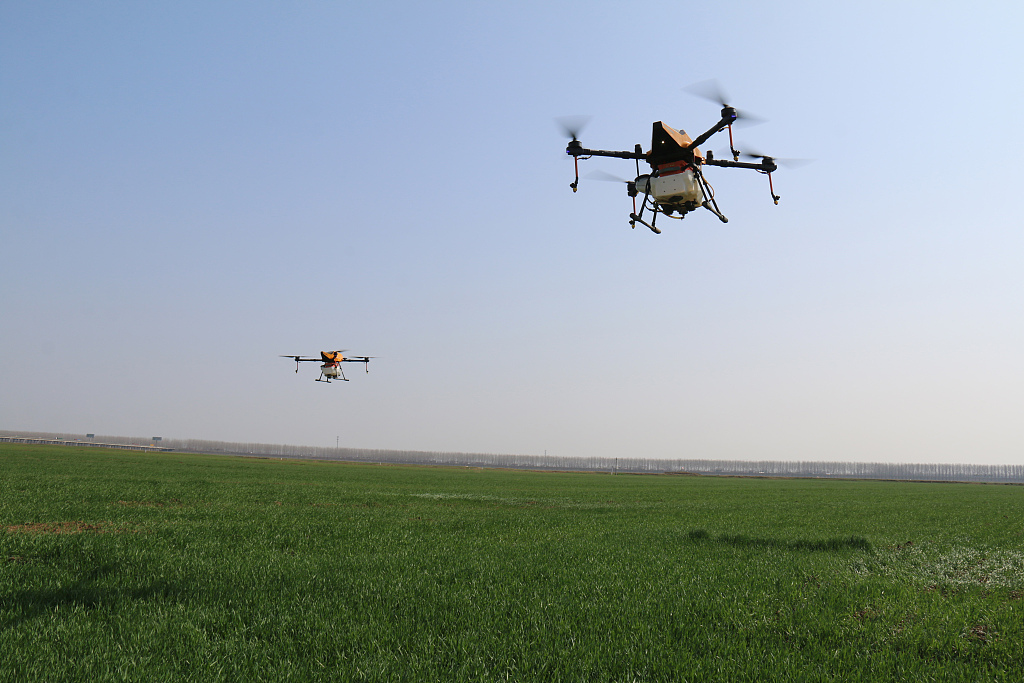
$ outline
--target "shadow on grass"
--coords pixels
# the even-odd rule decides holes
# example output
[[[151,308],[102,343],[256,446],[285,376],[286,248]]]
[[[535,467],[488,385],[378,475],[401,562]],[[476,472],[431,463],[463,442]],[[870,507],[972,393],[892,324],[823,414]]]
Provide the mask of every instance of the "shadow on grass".
[[[159,595],[169,595],[179,593],[172,586],[159,582],[140,588],[114,588],[95,585],[116,569],[114,564],[104,564],[82,574],[79,579],[69,585],[56,588],[18,590],[0,597],[4,608],[16,614],[0,623],[0,632],[16,627],[31,619],[69,607],[80,607],[88,610],[117,608],[121,603],[146,599]]]
[[[701,542],[714,542],[742,548],[796,550],[797,551],[830,552],[849,550],[857,550],[867,552],[872,551],[872,546],[864,537],[854,536],[821,540],[788,540],[752,537],[740,534],[732,535],[726,533],[713,538],[705,529],[697,529],[689,531],[687,535],[690,541]]]

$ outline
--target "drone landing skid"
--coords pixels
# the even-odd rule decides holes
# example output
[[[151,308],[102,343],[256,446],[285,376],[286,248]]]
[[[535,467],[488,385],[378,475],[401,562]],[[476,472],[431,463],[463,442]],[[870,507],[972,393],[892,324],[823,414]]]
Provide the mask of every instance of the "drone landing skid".
[[[721,213],[717,208],[718,207],[712,205],[709,201],[705,200],[702,204],[703,207],[707,209],[719,218],[722,223],[728,223],[728,218]]]
[[[325,375],[322,370],[320,376],[314,381],[330,383],[332,380],[339,381],[351,381],[345,377],[343,372],[338,367],[339,375]]]
[[[637,215],[634,213],[630,213],[630,224],[632,228],[635,222],[638,222],[643,225],[647,227],[651,230],[656,234],[660,234],[662,233],[661,229],[643,220]]]
[[[666,210],[659,205],[655,204],[650,210],[652,214],[652,218],[650,223],[642,219],[642,213],[638,215],[634,213],[629,213],[630,223],[630,227],[635,227],[635,223],[639,223],[647,227],[657,234],[661,234],[662,230],[655,225],[657,215],[662,214],[674,218],[681,219],[685,216],[685,212],[678,216],[671,216],[672,209]],[[699,205],[714,214],[723,223],[728,223],[728,218],[721,213],[711,202],[706,200]]]

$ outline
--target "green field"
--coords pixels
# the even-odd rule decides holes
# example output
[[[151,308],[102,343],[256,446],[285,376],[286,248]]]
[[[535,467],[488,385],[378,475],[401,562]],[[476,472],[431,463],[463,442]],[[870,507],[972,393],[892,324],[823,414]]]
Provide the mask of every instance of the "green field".
[[[0,680],[319,680],[614,681],[1023,680],[1024,672],[1024,486],[554,473],[289,461],[0,444]]]

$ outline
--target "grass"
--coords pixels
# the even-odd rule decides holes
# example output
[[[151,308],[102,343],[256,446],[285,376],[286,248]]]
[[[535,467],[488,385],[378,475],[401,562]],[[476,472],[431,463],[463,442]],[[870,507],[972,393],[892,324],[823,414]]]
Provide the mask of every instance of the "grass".
[[[641,476],[405,467],[125,452],[57,446],[0,445],[0,680],[409,680],[636,681],[1021,680],[1024,676],[1024,487],[860,481]]]

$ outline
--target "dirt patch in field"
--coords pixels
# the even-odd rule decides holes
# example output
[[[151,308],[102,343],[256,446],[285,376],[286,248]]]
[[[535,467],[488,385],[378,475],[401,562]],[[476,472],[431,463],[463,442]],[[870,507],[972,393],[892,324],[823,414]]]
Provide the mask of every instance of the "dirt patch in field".
[[[40,523],[32,523],[8,526],[5,530],[9,533],[54,534],[103,533],[123,533],[127,531],[101,523],[97,524],[80,521],[70,521],[68,522]]]
[[[996,639],[998,635],[990,625],[984,624],[976,624],[962,633],[961,636],[967,639],[983,643],[987,643]]]

